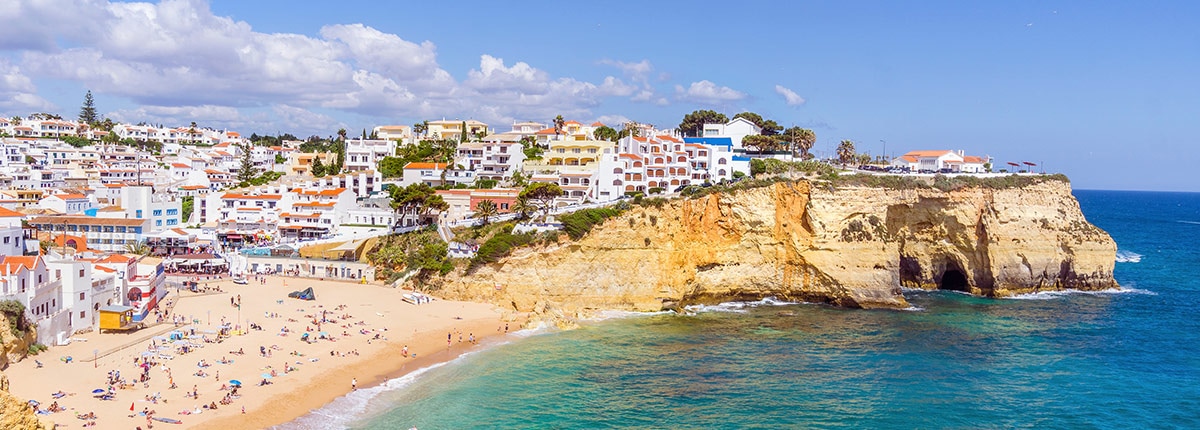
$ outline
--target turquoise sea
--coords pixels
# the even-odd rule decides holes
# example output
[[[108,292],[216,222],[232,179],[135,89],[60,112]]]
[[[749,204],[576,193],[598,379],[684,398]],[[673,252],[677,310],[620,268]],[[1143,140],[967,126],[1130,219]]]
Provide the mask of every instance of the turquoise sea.
[[[1200,194],[1136,192],[1076,191],[1087,218],[1114,236],[1119,248],[1116,276],[1125,292],[1039,294],[1019,299],[994,300],[947,292],[906,292],[915,308],[908,311],[867,311],[775,302],[735,303],[701,309],[695,316],[659,315],[625,316],[587,324],[579,330],[525,332],[445,364],[394,380],[380,387],[358,391],[283,428],[423,429],[502,428],[945,428],[1200,428],[1200,259]]]

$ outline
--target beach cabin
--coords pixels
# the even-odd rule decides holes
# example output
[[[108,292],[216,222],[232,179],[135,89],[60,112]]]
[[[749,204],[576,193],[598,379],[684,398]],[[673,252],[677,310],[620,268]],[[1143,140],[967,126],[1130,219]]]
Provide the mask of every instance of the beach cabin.
[[[99,308],[99,326],[101,331],[112,330],[124,331],[129,330],[136,329],[139,324],[135,323],[133,319],[134,308],[128,306],[111,305]]]

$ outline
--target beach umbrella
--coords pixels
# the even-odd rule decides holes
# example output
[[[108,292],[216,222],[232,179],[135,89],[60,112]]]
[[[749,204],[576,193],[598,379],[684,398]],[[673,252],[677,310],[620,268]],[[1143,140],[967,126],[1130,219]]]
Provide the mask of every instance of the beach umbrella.
[[[229,383],[234,386],[241,386],[242,384],[242,382],[238,380],[230,380]]]
[[[133,402],[131,402],[130,411],[134,411],[135,410],[135,406]]]
[[[102,394],[106,392],[106,390],[102,389],[94,389],[93,391],[92,389],[92,394]]]

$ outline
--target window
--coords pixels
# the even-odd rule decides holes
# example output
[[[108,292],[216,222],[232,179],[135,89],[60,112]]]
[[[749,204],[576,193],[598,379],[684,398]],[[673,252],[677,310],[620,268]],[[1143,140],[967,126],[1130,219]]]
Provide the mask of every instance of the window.
[[[166,211],[166,215],[170,216],[177,215],[179,210],[177,209],[167,209]]]
[[[170,226],[179,224],[177,219],[168,219],[167,221],[167,225]]]
[[[86,313],[85,311],[81,311],[79,317],[81,319],[86,318]]]
[[[80,269],[79,272],[79,277],[81,278],[85,276],[85,271],[84,269]],[[81,301],[83,298],[83,293],[80,293],[81,297]]]
[[[143,211],[139,209],[140,210],[136,210],[136,218],[141,219],[139,218],[143,218]]]
[[[61,274],[61,270],[56,269],[55,271],[56,279],[61,279],[62,275]]]
[[[117,226],[116,228],[116,232],[121,233],[125,233],[127,229],[125,226]]]
[[[157,226],[162,226],[162,220],[157,220],[155,221],[156,225]]]
[[[158,217],[162,216],[162,210],[160,209],[158,210],[153,210],[153,212],[152,212],[154,217]]]
[[[3,242],[5,244],[9,244],[10,242],[10,237],[4,237]]]

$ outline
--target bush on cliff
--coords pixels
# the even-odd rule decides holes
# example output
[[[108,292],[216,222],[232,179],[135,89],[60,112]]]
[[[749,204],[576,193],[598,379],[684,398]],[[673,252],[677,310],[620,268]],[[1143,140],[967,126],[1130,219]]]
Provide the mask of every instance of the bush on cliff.
[[[25,307],[21,302],[14,300],[4,300],[0,302],[0,311],[5,317],[9,323],[10,332],[17,337],[21,337],[29,327],[29,322],[25,316]]]
[[[477,268],[485,264],[493,263],[504,257],[509,255],[514,248],[526,245],[534,241],[535,236],[531,234],[512,234],[513,225],[508,225],[498,231],[478,248],[476,255],[470,262],[467,268],[467,272],[472,272]]]
[[[562,215],[558,218],[563,224],[564,230],[572,240],[579,240],[584,236],[595,226],[605,221],[606,219],[620,215],[622,211],[620,209],[608,207],[600,207],[602,208],[585,209]]]

